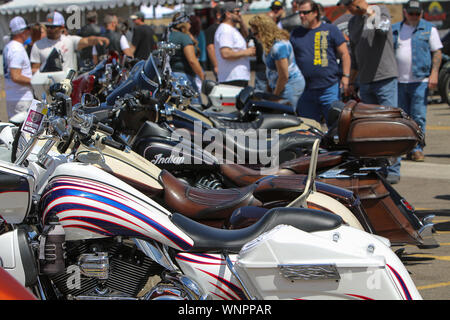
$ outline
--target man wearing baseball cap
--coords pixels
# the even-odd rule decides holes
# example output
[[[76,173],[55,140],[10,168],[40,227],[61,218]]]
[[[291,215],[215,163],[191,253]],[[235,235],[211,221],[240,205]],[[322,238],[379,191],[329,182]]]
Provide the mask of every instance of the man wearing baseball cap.
[[[6,96],[6,106],[9,119],[18,113],[27,111],[33,98],[33,93],[30,84],[32,74],[30,62],[25,48],[23,44],[30,37],[30,31],[28,25],[22,17],[17,16],[10,21],[11,39],[5,47],[3,51],[5,88]]]
[[[98,36],[83,37],[72,35],[64,35],[65,21],[63,15],[60,13],[55,11],[48,14],[45,24],[47,28],[47,36],[34,44],[31,51],[30,59],[32,66],[33,73],[44,66],[48,57],[52,51],[54,49],[58,50],[62,57],[64,70],[71,69],[77,70],[78,69],[76,52],[89,46],[100,45],[108,45],[109,41],[107,38]]]
[[[274,22],[278,24],[283,16],[285,15],[285,11],[284,11],[282,2],[278,0],[276,0],[271,3],[270,11],[267,13],[269,17],[271,17],[274,21]]]
[[[153,30],[150,26],[145,23],[145,15],[141,12],[137,12],[129,17],[133,22],[135,26],[133,30],[133,34],[131,44],[131,51],[134,55],[134,57],[142,60],[146,60],[149,56],[152,50],[156,49],[156,38],[155,34]]]
[[[393,33],[395,54],[399,71],[398,99],[399,103],[399,107],[403,108],[422,129],[425,132],[428,90],[437,88],[439,70],[442,58],[442,54],[441,50],[443,46],[437,30],[432,23],[422,19],[422,9],[418,0],[411,0],[405,4],[403,11],[404,16],[404,20],[393,25]],[[417,145],[407,157],[414,161],[424,161],[423,145]]]
[[[245,39],[248,35],[248,29],[240,14],[240,8],[233,2],[226,2],[221,8],[221,23],[216,31],[214,39],[214,44],[218,65],[218,82],[243,87],[247,86],[250,79],[250,61],[248,57],[255,56],[256,52],[255,47],[247,47],[247,43]],[[236,27],[238,23],[240,26],[240,32]]]

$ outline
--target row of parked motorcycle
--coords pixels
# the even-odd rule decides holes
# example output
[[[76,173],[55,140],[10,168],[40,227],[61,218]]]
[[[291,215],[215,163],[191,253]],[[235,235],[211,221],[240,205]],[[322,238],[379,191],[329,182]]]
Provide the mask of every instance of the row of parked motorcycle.
[[[335,102],[327,121],[334,124],[323,132],[321,124],[289,114],[288,106],[270,101],[270,94],[254,92],[252,87],[241,89],[205,81],[202,88],[209,104],[193,105],[190,101],[196,94],[183,79],[172,77],[168,63],[177,46],[162,42],[146,61],[125,61],[112,52],[92,70],[74,77],[74,71],[62,71],[64,77],[49,86],[35,79],[35,92],[46,93],[36,102],[22,121],[0,124],[1,157],[0,166],[0,267],[37,299],[109,300],[114,299],[175,300],[217,299],[221,300],[302,299],[422,299],[402,261],[402,246],[408,243],[424,249],[438,246],[433,237],[433,215],[419,218],[414,209],[386,180],[383,171],[392,159],[409,151],[424,138],[420,128],[401,109],[355,102]],[[15,291],[5,283],[0,283],[0,292]],[[36,78],[49,79],[43,71]]]

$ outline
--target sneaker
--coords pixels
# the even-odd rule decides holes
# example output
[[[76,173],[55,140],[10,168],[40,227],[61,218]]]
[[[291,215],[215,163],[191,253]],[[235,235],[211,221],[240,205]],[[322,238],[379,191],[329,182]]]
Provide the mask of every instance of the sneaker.
[[[422,151],[418,150],[416,150],[413,154],[412,152],[411,159],[413,161],[420,162],[424,162],[424,159],[425,157]]]
[[[391,184],[395,184],[399,183],[400,179],[400,176],[398,175],[388,175],[386,178],[387,181]]]

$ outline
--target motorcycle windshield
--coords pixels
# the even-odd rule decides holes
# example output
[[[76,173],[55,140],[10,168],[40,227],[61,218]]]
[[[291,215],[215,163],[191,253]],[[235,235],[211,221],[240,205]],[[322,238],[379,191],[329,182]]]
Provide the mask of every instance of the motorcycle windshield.
[[[122,97],[126,94],[134,91],[141,90],[148,90],[153,95],[155,94],[161,83],[161,78],[156,64],[152,55],[151,54],[147,61],[141,61],[136,64],[132,70],[127,80],[123,82],[107,96],[106,101],[107,105],[113,105],[118,97]]]

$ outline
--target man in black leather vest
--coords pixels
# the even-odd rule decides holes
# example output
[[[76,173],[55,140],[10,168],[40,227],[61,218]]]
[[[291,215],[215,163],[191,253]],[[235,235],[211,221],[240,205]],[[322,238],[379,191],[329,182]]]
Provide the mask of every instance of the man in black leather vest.
[[[95,11],[91,11],[86,14],[87,25],[83,26],[78,34],[82,37],[96,36],[100,36],[102,32],[101,27],[97,23],[97,14]],[[91,65],[93,60],[92,50],[92,46],[90,46],[85,48],[80,51],[80,58],[78,59],[80,67]]]

